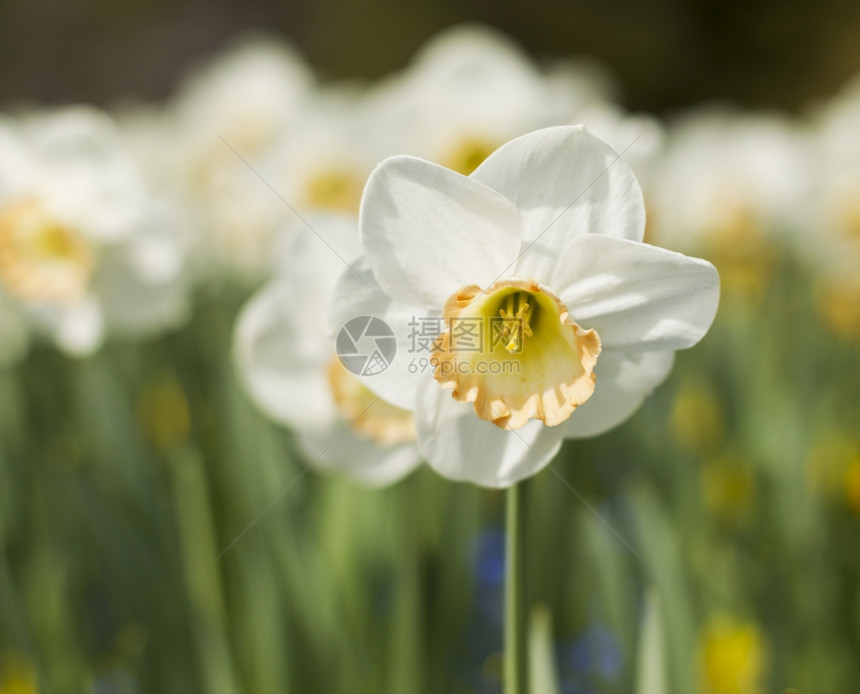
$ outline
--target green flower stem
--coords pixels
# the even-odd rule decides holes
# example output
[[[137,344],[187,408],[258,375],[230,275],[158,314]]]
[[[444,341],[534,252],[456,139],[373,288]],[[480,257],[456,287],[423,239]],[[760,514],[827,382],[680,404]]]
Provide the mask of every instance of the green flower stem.
[[[521,482],[512,486],[507,491],[506,526],[506,555],[504,670],[504,694],[528,694],[528,664],[527,619],[528,612],[526,582],[526,559],[525,554],[526,544],[527,482]]]

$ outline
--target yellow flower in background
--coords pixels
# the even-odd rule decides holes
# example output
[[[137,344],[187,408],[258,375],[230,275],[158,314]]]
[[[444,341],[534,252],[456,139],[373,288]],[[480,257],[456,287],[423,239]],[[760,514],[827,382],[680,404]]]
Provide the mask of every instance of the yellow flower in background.
[[[852,512],[860,517],[860,455],[854,457],[847,467],[845,474],[845,493],[847,502]]]
[[[816,306],[819,315],[823,323],[833,335],[848,339],[860,340],[860,280],[855,276],[845,277],[831,275],[817,291]]]
[[[699,663],[701,688],[704,694],[758,694],[764,692],[763,681],[767,666],[765,638],[756,624],[726,615],[719,615],[710,619],[701,633],[699,648]]]
[[[723,520],[734,521],[742,520],[750,511],[755,493],[755,480],[752,468],[747,461],[731,455],[726,455],[709,460],[701,469],[701,482],[703,496],[707,509]]]
[[[38,679],[35,665],[29,658],[22,654],[14,652],[9,652],[0,657],[0,694],[38,694]]]
[[[762,300],[776,268],[777,255],[775,246],[767,240],[761,229],[756,226],[744,209],[738,209],[735,218],[726,221],[725,226],[716,227],[709,242],[705,244],[706,252],[720,272],[722,282],[728,291],[758,303]]]
[[[807,475],[811,489],[830,498],[847,498],[853,508],[852,498],[855,498],[852,483],[854,479],[852,469],[860,464],[860,440],[836,430],[822,435],[809,452],[807,460]]]
[[[186,396],[179,383],[172,379],[159,379],[147,385],[139,400],[137,408],[137,418],[139,426],[147,441],[160,450],[165,451],[173,448],[185,442],[190,434],[191,422],[190,410]]]
[[[698,455],[707,455],[717,451],[725,438],[725,419],[720,402],[710,386],[700,382],[686,383],[679,391],[674,404],[671,417],[672,432],[678,445],[686,451]]]

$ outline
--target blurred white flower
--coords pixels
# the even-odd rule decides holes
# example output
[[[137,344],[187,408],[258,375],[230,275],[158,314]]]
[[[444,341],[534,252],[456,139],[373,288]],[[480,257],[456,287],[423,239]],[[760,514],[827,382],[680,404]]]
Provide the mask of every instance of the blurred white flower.
[[[816,158],[811,169],[814,189],[810,217],[802,227],[802,257],[811,261],[817,271],[816,302],[819,314],[832,333],[860,340],[860,274],[857,269],[860,262],[860,140],[860,76],[857,76],[835,97],[819,109],[813,116]]]
[[[662,245],[683,251],[706,249],[724,243],[750,243],[776,233],[784,233],[793,226],[808,200],[808,144],[800,131],[787,119],[774,115],[748,115],[720,109],[706,108],[690,113],[672,125],[659,176],[659,185],[654,198],[655,238]]]
[[[211,141],[211,133],[218,133],[247,155],[252,156],[272,147],[291,127],[297,112],[314,87],[313,73],[301,57],[288,45],[275,39],[251,38],[241,42],[192,74],[183,86],[173,106],[180,124],[189,128],[187,134],[202,153],[220,151]]]
[[[318,89],[298,115],[296,128],[287,135],[273,154],[272,184],[291,206],[301,210],[357,214],[363,188],[368,176],[376,164],[391,153],[390,133],[386,131],[363,87],[356,84],[337,84]]]
[[[808,226],[806,251],[823,262],[827,269],[846,274],[856,274],[857,261],[860,257],[860,140],[857,135],[860,130],[860,75],[817,113],[814,119],[817,158],[814,163],[815,207],[815,223]]]
[[[596,436],[626,420],[670,370],[674,351],[696,344],[711,324],[718,304],[719,280],[710,263],[642,244],[645,216],[641,191],[630,169],[607,144],[580,127],[556,127],[532,133],[503,145],[468,178],[417,158],[399,156],[386,160],[371,174],[362,202],[360,228],[365,257],[340,279],[331,313],[335,330],[359,314],[379,316],[393,328],[400,344],[392,365],[379,375],[363,377],[366,385],[399,407],[415,410],[419,449],[431,465],[445,476],[493,487],[507,486],[540,470],[556,453],[564,437]],[[441,317],[447,330],[435,344],[429,368],[422,368],[410,344],[414,321],[426,317]]]
[[[286,138],[299,135],[298,120],[314,90],[313,73],[289,46],[272,39],[248,39],[214,60],[189,78],[167,111],[163,126],[165,161],[163,165],[178,189],[182,189],[197,219],[197,261],[203,271],[253,280],[268,276],[270,268],[269,257],[277,230],[290,215],[289,210],[265,182],[275,185],[272,175],[278,165],[278,149]]]
[[[786,118],[775,115],[748,115],[721,109],[705,108],[689,114],[670,127],[667,150],[660,163],[649,200],[649,241],[681,252],[700,253],[712,259],[720,272],[724,289],[748,303],[755,303],[763,297],[777,262],[778,248],[794,240],[797,229],[809,218],[809,145],[804,133]]]
[[[355,221],[346,216],[314,215],[308,218],[315,232],[289,230],[279,261],[280,273],[248,302],[235,325],[234,354],[238,374],[252,400],[267,416],[294,429],[314,467],[340,471],[368,485],[388,485],[412,471],[421,462],[415,443],[415,426],[413,414],[376,397],[338,359],[327,319],[332,292],[345,262],[353,261],[361,250]]]
[[[496,148],[514,137],[545,126],[568,123],[570,111],[602,98],[606,91],[597,72],[588,65],[580,69],[572,62],[557,70],[551,78],[541,72],[528,55],[506,36],[487,27],[464,24],[437,36],[420,51],[406,70],[382,82],[374,91],[379,117],[397,152],[416,155],[468,175]]]
[[[184,250],[176,239],[170,207],[153,196],[111,119],[94,109],[79,107],[32,115],[18,122],[8,121],[0,125],[0,259],[0,288],[32,322],[37,330],[49,334],[63,350],[76,355],[88,354],[100,345],[106,331],[140,334],[172,326],[186,317]]]

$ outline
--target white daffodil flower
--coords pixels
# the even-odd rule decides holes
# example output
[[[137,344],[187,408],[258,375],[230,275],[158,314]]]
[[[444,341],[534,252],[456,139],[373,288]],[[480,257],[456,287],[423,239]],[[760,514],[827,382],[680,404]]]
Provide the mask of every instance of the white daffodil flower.
[[[504,142],[535,129],[569,122],[567,117],[571,108],[580,107],[602,96],[605,90],[597,71],[571,62],[551,76],[545,75],[523,50],[505,35],[483,26],[463,25],[441,33],[418,52],[410,66],[400,74],[391,77],[376,88],[373,97],[379,107],[379,119],[400,153],[412,154],[438,163],[464,174],[469,174],[492,152]]]
[[[715,315],[719,294],[719,279],[712,264],[642,243],[645,215],[641,191],[631,170],[606,143],[577,126],[548,128],[515,139],[494,152],[469,178],[417,158],[399,156],[386,160],[371,174],[361,204],[360,227],[365,256],[340,278],[333,303],[332,326],[337,330],[355,316],[376,316],[389,324],[398,338],[397,353],[386,370],[363,379],[367,386],[395,405],[415,412],[419,451],[445,477],[503,488],[542,469],[552,459],[565,437],[588,437],[607,431],[627,419],[671,369],[674,351],[692,346],[705,334]],[[415,324],[440,319],[442,335],[432,344],[432,353],[416,354]]]
[[[187,312],[184,272],[184,250],[175,240],[170,207],[150,195],[145,181],[110,118],[93,109],[71,108],[59,112],[35,115],[19,123],[9,122],[0,125],[3,164],[0,168],[0,288],[30,320],[37,331],[48,334],[64,351],[74,355],[87,355],[99,347],[106,332],[142,334],[174,326]]]
[[[165,158],[163,168],[174,180],[175,187],[182,190],[197,220],[198,251],[195,261],[202,265],[201,271],[255,282],[269,276],[271,250],[278,231],[290,214],[288,208],[266,184],[277,185],[273,175],[280,163],[278,151],[285,139],[296,135],[298,120],[315,88],[312,71],[288,45],[269,39],[251,39],[242,42],[195,73],[185,82],[165,115],[163,126]]]
[[[655,178],[665,149],[666,139],[665,127],[655,117],[645,114],[629,114],[620,107],[611,103],[593,103],[575,112],[575,117],[567,123],[580,123],[586,126],[590,132],[607,142],[615,151],[619,152],[633,171],[643,190],[646,201],[646,209],[655,187]]]
[[[814,135],[816,145],[813,182],[815,189],[813,197],[814,222],[806,225],[807,234],[802,238],[804,254],[818,260],[827,273],[836,272],[842,275],[857,275],[857,263],[860,258],[860,145],[857,134],[860,124],[860,76],[857,76],[816,114]]]
[[[654,194],[655,238],[660,244],[684,252],[710,252],[719,247],[754,245],[781,229],[792,228],[803,215],[803,209],[809,202],[808,188],[809,150],[803,134],[788,120],[779,116],[739,114],[725,109],[704,108],[688,114],[673,125],[657,175],[658,179]]]
[[[671,127],[665,154],[659,160],[648,199],[651,222],[648,229],[648,241],[681,252],[707,255],[720,270],[724,292],[754,307],[766,295],[777,261],[776,241],[781,243],[791,238],[788,234],[809,218],[809,148],[802,131],[788,120],[779,116],[738,114],[724,109],[704,108],[689,114]]]
[[[814,162],[810,178],[813,190],[809,219],[799,226],[799,255],[814,265],[817,272],[815,292],[817,310],[831,331],[839,335],[856,339],[860,336],[860,274],[857,269],[860,262],[860,144],[856,135],[860,129],[860,74],[844,87],[842,91],[823,105],[813,114]]]
[[[301,443],[314,467],[340,471],[366,484],[380,486],[392,483],[412,471],[422,460],[415,445],[416,434],[413,414],[376,396],[340,362],[327,323],[329,304],[338,277],[345,263],[354,261],[361,251],[355,220],[337,215],[315,215],[307,217],[314,230],[289,231],[278,276],[251,298],[238,319],[234,339],[234,355],[237,372],[251,399],[268,417],[295,430]]]
[[[272,158],[276,163],[271,173],[271,183],[290,205],[300,210],[357,214],[364,185],[371,171],[380,160],[393,153],[388,142],[390,135],[380,124],[375,105],[369,101],[362,86],[351,84],[340,84],[318,89],[297,118],[296,126],[284,139]]]

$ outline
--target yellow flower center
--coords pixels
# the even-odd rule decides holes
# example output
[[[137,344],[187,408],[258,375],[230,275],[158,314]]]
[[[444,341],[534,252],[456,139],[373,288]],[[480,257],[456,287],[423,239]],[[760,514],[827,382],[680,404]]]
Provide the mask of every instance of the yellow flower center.
[[[351,430],[371,440],[385,448],[416,441],[416,430],[413,414],[384,401],[372,392],[353,374],[346,369],[338,359],[334,358],[330,363],[327,372],[328,379],[334,401],[341,415],[351,423]]]
[[[273,116],[252,110],[248,110],[243,112],[234,114],[228,122],[220,127],[220,134],[235,148],[246,156],[250,156],[260,153],[264,148],[273,144],[277,136],[281,123]]]
[[[306,189],[306,200],[308,205],[313,207],[348,212],[356,212],[359,208],[363,187],[363,181],[352,171],[325,170],[316,174],[309,179]]]
[[[441,337],[433,354],[434,377],[443,388],[451,389],[454,400],[473,403],[477,416],[506,429],[517,429],[531,419],[537,419],[552,427],[563,422],[593,394],[595,381],[594,369],[600,349],[600,340],[595,330],[584,330],[570,319],[567,309],[554,294],[531,280],[504,280],[484,290],[474,284],[460,289],[448,299],[443,310],[447,330]]]
[[[483,137],[470,136],[461,140],[450,150],[441,163],[447,168],[467,176],[471,174],[485,159],[497,149],[497,145]]]
[[[0,211],[0,280],[11,293],[25,300],[63,303],[76,301],[84,294],[91,280],[94,268],[94,255],[92,247],[79,233],[58,223],[45,212],[35,199],[29,198],[11,203]]]

